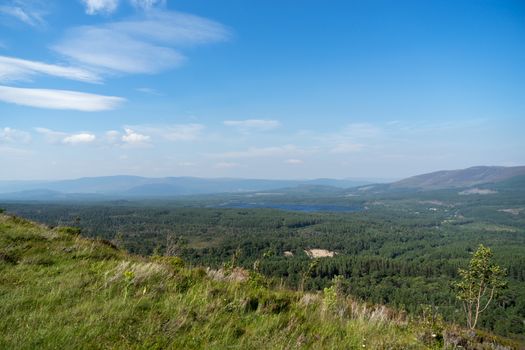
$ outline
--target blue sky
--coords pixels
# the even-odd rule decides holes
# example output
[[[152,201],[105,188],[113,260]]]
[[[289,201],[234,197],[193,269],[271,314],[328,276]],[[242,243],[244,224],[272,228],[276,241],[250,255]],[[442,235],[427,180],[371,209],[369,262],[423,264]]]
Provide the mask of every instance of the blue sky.
[[[351,177],[398,178],[425,172],[479,165],[525,165],[525,2],[504,0],[404,1],[179,0],[0,0],[0,179],[54,179],[123,174],[150,176],[175,176],[281,178]]]

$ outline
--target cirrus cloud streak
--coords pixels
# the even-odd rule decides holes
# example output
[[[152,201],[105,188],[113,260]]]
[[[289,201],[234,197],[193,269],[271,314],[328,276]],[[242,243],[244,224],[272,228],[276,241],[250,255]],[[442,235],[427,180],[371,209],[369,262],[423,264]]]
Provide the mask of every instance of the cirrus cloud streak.
[[[79,26],[68,31],[61,41],[51,47],[57,52],[76,63],[89,66],[112,73],[137,74],[152,74],[181,65],[185,61],[185,57],[179,51],[180,47],[224,41],[228,39],[230,35],[229,30],[219,23],[200,17],[182,13],[169,11],[155,11],[151,10],[139,19],[117,21],[95,26]]]
[[[0,81],[8,81],[25,80],[34,75],[40,74],[84,82],[97,83],[101,82],[101,77],[97,74],[85,69],[80,68],[49,64],[41,62],[28,60],[5,56],[0,56]]]
[[[109,14],[115,11],[118,5],[119,0],[82,0],[86,8],[86,13],[90,15],[101,13]]]
[[[99,95],[95,94],[65,90],[22,88],[18,88],[0,85],[0,101],[26,106],[48,109],[69,110],[74,110],[88,112],[111,110],[116,108],[126,100],[120,97]]]
[[[0,6],[0,15],[1,15],[13,18],[26,24],[35,27],[41,26],[45,24],[43,17],[43,12],[35,8],[32,8],[28,3],[21,1],[11,1],[6,4]]]

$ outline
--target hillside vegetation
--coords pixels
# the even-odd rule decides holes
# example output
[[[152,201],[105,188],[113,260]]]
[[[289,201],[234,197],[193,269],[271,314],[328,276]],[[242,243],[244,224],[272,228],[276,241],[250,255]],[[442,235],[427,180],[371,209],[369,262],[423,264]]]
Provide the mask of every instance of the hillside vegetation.
[[[424,174],[411,177],[401,180],[391,184],[391,188],[409,188],[432,189],[439,189],[465,187],[488,183],[497,183],[515,177],[525,175],[525,166],[508,167],[494,166],[477,166],[471,168],[456,170],[447,170]]]
[[[434,306],[448,323],[465,324],[464,312],[451,287],[458,278],[457,270],[467,266],[474,250],[481,244],[491,248],[496,262],[508,271],[508,288],[502,291],[480,319],[479,328],[507,337],[525,341],[525,215],[521,208],[525,208],[523,187],[497,188],[498,194],[462,196],[455,191],[437,191],[386,198],[371,198],[355,204],[369,208],[355,213],[304,212],[263,209],[183,207],[184,203],[170,202],[109,202],[96,204],[82,203],[1,203],[9,212],[53,226],[66,225],[80,227],[83,236],[106,239],[133,253],[143,255],[165,254],[179,256],[191,265],[219,268],[236,256],[236,265],[250,269],[257,263],[259,272],[288,288],[320,291],[330,286],[334,277],[343,276],[342,292],[368,302],[387,305],[418,316],[428,304]],[[333,257],[319,259],[311,269],[312,258],[306,252],[317,249],[333,252]]]
[[[442,348],[444,343],[449,345],[462,344],[468,348],[494,348],[494,336],[478,333],[469,341],[457,327],[447,327],[432,315],[415,321],[384,307],[358,303],[339,294],[337,284],[316,295],[268,288],[267,281],[258,274],[239,269],[217,271],[184,268],[181,259],[174,257],[159,257],[145,258],[127,254],[106,241],[82,238],[76,229],[61,227],[51,229],[19,218],[0,214],[0,349],[145,348],[149,349],[186,348],[292,349],[296,348],[357,349],[417,349]],[[520,346],[498,339],[510,349]]]

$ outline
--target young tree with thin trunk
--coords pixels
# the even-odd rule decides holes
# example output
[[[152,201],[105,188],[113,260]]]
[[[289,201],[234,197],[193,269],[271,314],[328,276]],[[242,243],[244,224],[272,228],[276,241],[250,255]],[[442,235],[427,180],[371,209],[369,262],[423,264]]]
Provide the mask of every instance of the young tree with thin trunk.
[[[507,271],[492,262],[492,251],[481,244],[473,255],[470,261],[468,269],[458,269],[461,280],[455,284],[457,298],[462,301],[468,327],[473,330],[476,326],[479,319],[479,315],[486,310],[499,291],[506,286],[505,276]]]

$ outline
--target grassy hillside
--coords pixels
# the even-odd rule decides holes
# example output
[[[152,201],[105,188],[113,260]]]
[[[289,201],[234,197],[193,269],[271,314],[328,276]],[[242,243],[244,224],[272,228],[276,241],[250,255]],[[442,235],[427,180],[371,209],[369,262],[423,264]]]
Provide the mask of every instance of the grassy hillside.
[[[238,269],[215,273],[199,268],[184,268],[180,259],[172,257],[156,257],[149,259],[130,255],[115,248],[106,241],[85,239],[69,228],[50,229],[19,218],[0,214],[0,349],[14,349],[143,348],[147,349],[184,348],[292,349],[296,348],[357,349],[415,349],[442,348],[444,344],[462,344],[467,347],[474,342],[479,349],[492,348],[493,336],[479,333],[467,340],[460,329],[444,325],[429,314],[426,318],[412,320],[385,307],[361,304],[339,294],[337,284],[319,294],[306,294],[284,290],[269,289],[261,276]],[[520,347],[504,341],[509,349]]]

